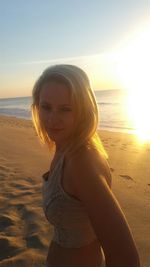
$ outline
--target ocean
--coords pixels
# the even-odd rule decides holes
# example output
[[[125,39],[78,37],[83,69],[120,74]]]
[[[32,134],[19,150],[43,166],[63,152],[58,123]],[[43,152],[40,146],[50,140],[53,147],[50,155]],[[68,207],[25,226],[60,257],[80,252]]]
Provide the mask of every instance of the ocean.
[[[99,90],[101,91],[95,91],[95,94],[99,109],[100,119],[99,125],[99,129],[120,132],[134,133],[135,130],[129,117],[127,110],[127,94],[125,91],[121,90],[103,90],[105,91]],[[10,98],[0,99],[0,115],[10,116],[14,116],[18,118],[22,118],[26,119],[31,120],[31,113],[30,108],[32,100],[32,98],[30,97],[18,97],[16,98]]]

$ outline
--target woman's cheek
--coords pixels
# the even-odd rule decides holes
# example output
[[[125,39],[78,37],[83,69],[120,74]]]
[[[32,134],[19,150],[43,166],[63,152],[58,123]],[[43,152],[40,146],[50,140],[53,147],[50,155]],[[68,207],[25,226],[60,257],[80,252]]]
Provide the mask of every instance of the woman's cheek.
[[[41,121],[45,124],[47,120],[47,116],[46,116],[45,112],[41,111],[39,113],[40,121]]]

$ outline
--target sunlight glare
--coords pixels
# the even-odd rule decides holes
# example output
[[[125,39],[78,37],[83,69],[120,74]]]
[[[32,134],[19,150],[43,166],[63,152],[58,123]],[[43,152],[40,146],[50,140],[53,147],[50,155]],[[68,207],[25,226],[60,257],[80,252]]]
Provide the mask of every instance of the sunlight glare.
[[[134,91],[128,91],[127,103],[127,111],[128,117],[132,120],[132,124],[135,129],[135,133],[137,136],[140,142],[143,143],[149,140],[150,140],[150,125],[149,121],[150,107],[149,98],[150,100],[150,93],[148,90],[142,91],[142,90],[138,92]]]
[[[119,77],[122,82],[123,86],[128,90],[127,111],[129,118],[132,122],[133,128],[135,128],[135,132],[141,142],[145,142],[150,139],[150,125],[149,121],[150,109],[150,28],[146,29],[133,40],[120,54],[120,58],[118,66],[118,71]]]

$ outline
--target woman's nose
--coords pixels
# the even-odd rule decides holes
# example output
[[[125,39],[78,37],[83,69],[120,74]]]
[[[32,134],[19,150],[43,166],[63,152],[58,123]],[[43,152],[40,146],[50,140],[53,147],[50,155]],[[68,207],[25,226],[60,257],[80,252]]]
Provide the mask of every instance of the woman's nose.
[[[51,123],[58,122],[60,121],[60,116],[58,111],[53,110],[53,112],[52,110],[50,114],[49,115],[49,121],[53,122]]]

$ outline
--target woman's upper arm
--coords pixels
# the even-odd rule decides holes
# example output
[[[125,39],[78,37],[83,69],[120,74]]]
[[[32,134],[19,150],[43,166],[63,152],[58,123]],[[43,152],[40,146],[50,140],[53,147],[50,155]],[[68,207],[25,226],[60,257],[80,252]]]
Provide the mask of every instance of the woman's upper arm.
[[[87,211],[96,234],[103,248],[106,258],[107,266],[116,267],[120,266],[125,267],[123,266],[129,267],[133,260],[132,267],[139,267],[138,261],[138,256],[134,241],[128,225],[124,215],[115,197],[109,187],[104,176],[97,172],[90,161],[87,162],[85,158],[79,158],[76,162],[72,162],[72,170],[71,175],[74,187],[76,197],[81,200],[85,207]]]

